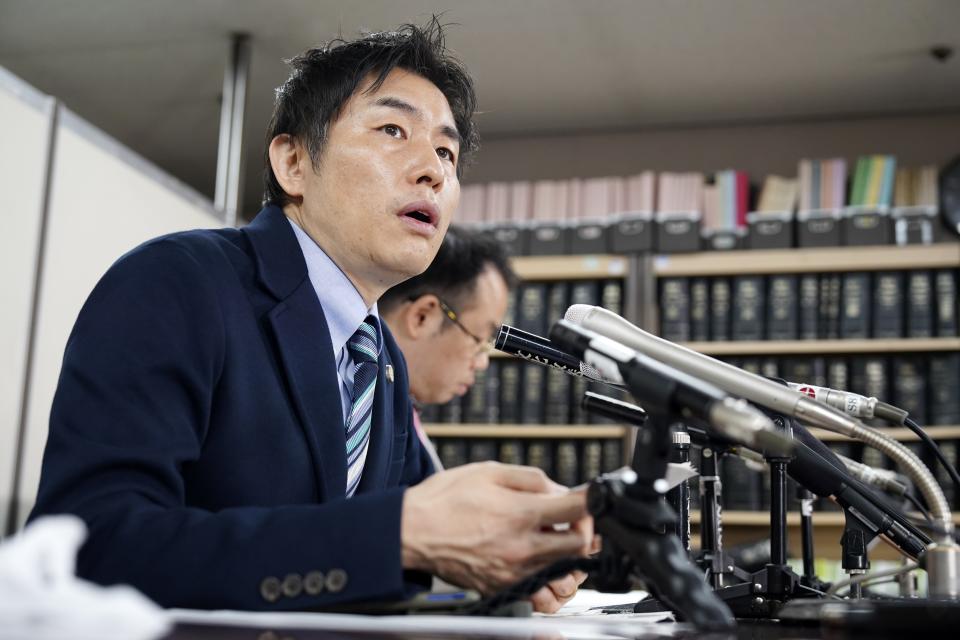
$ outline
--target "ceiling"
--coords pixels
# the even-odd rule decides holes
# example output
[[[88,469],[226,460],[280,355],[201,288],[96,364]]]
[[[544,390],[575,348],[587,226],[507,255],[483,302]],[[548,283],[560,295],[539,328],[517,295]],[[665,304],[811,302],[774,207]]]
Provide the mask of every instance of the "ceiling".
[[[59,97],[69,108],[201,192],[213,197],[221,91],[231,32],[251,34],[252,62],[245,126],[245,211],[254,213],[259,202],[263,136],[272,105],[272,90],[287,77],[282,60],[339,34],[349,37],[362,30],[382,30],[443,12],[449,43],[475,76],[482,114],[477,117],[483,137],[488,139],[693,125],[960,109],[960,61],[956,56],[943,63],[933,60],[929,48],[941,44],[960,47],[960,2],[949,0],[373,0],[359,1],[307,0],[0,0],[0,63],[41,90]]]

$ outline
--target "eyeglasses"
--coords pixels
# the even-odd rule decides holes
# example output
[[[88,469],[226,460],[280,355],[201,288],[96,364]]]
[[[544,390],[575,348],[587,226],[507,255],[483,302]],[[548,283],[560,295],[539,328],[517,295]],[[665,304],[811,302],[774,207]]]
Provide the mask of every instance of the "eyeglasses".
[[[441,309],[444,313],[456,326],[476,343],[477,347],[477,355],[484,354],[488,354],[494,350],[494,344],[492,339],[485,340],[480,338],[464,326],[453,309],[446,303],[442,299],[438,298],[438,302]]]

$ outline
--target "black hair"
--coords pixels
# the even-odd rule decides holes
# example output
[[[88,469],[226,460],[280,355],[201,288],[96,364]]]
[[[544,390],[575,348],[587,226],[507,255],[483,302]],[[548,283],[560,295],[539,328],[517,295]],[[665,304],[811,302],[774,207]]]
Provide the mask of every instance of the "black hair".
[[[283,206],[292,199],[281,187],[274,174],[269,157],[270,142],[278,135],[288,134],[305,146],[315,170],[318,166],[330,124],[338,117],[343,107],[367,75],[377,74],[368,91],[376,91],[395,67],[411,71],[432,82],[446,96],[460,139],[460,149],[456,172],[459,178],[479,146],[479,136],[472,118],[476,108],[476,98],[472,80],[463,66],[446,48],[444,30],[436,15],[423,27],[407,24],[394,31],[372,33],[351,41],[338,38],[320,47],[309,49],[286,63],[293,69],[285,83],[277,89],[273,113],[268,127],[264,157],[264,202]]]
[[[378,311],[382,314],[387,314],[405,302],[415,300],[427,294],[436,294],[460,313],[475,291],[478,276],[488,267],[494,268],[503,278],[509,289],[517,284],[517,279],[500,244],[491,238],[465,229],[451,226],[448,231],[434,260],[424,272],[399,284],[385,292],[378,302]]]

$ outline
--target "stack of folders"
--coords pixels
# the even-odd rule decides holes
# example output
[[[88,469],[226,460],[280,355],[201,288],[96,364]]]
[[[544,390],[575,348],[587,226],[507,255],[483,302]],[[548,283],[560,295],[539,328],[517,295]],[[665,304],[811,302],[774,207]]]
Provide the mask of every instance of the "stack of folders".
[[[725,170],[715,173],[714,184],[705,186],[703,190],[703,214],[702,225],[704,229],[726,230],[746,227],[746,216],[749,206],[750,186],[746,172],[734,170]]]
[[[801,211],[824,209],[834,210],[842,208],[846,203],[847,163],[842,157],[832,159],[804,159],[800,161],[798,169],[799,189],[799,207]]]
[[[898,207],[929,206],[936,207],[938,203],[938,170],[936,166],[928,165],[917,168],[902,167],[897,169],[894,190],[894,199],[893,206]]]
[[[854,206],[890,207],[893,203],[894,186],[896,178],[896,158],[889,155],[860,156],[857,161],[850,196],[850,204]]]
[[[761,213],[780,212],[792,213],[796,207],[799,187],[797,179],[784,177],[776,175],[767,175],[760,192],[756,211]]]

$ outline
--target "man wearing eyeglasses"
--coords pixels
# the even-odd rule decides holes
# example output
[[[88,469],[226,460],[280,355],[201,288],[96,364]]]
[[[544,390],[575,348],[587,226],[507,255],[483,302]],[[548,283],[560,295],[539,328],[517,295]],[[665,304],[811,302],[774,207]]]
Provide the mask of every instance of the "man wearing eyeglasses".
[[[378,303],[380,312],[401,348],[408,365],[410,392],[416,408],[431,404],[442,404],[465,394],[475,380],[476,372],[487,368],[493,338],[506,312],[509,292],[516,279],[499,245],[494,241],[462,229],[450,228],[435,259],[424,273],[408,280],[387,291]],[[421,427],[418,431],[438,470],[443,467]]]

